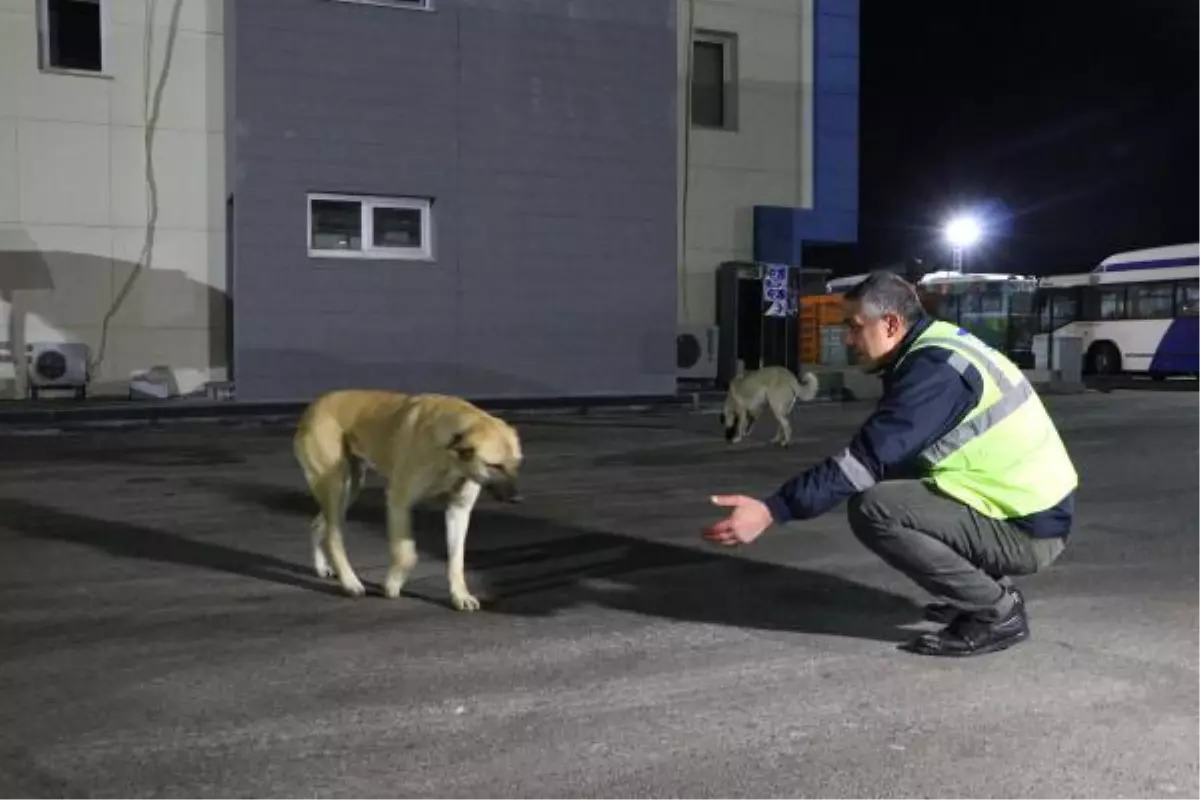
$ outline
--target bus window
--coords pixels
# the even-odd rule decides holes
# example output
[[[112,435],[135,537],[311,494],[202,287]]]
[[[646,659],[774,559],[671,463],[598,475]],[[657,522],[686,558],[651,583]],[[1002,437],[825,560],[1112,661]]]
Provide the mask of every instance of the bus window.
[[[1015,314],[1028,315],[1032,315],[1034,311],[1034,305],[1036,293],[1032,287],[1028,288],[1020,287],[1008,293],[1008,300],[1010,313]]]
[[[1039,332],[1047,332],[1051,331],[1050,315],[1053,297],[1047,294],[1039,294],[1036,299],[1037,308],[1036,311]]]
[[[1173,305],[1173,288],[1171,284],[1165,283],[1154,283],[1130,286],[1130,303],[1133,319],[1163,319],[1172,317]]]
[[[1200,283],[1177,283],[1176,288],[1176,316],[1197,316],[1200,305]]]
[[[1077,298],[1079,293],[1074,289],[1057,289],[1038,294],[1037,301],[1038,331],[1049,332],[1080,319]]]
[[[1124,318],[1126,314],[1126,300],[1124,288],[1103,289],[1099,293],[1099,319],[1104,320],[1116,320]]]
[[[956,324],[960,322],[959,315],[959,299],[957,295],[948,294],[941,296],[938,311],[938,319]]]
[[[1004,297],[1001,287],[987,288],[981,293],[981,311],[984,316],[998,316],[1002,314],[1004,310]]]
[[[968,291],[960,296],[960,301],[959,306],[961,316],[977,317],[981,312],[982,308],[982,301],[981,294],[976,291]]]

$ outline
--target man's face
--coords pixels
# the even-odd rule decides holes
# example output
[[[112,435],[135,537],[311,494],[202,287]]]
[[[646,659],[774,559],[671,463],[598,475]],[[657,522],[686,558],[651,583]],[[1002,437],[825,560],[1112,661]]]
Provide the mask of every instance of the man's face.
[[[843,306],[844,323],[846,327],[845,343],[855,350],[860,366],[866,370],[874,369],[887,362],[907,331],[907,327],[899,314],[887,313],[875,318],[864,315],[861,302],[857,300],[845,300]]]

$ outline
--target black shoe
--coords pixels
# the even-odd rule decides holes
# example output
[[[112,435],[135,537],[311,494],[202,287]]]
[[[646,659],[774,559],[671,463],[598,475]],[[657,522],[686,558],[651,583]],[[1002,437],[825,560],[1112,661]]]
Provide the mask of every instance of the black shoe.
[[[1004,619],[996,621],[982,619],[974,614],[962,613],[957,616],[942,630],[936,633],[925,633],[913,640],[907,648],[917,654],[962,657],[1002,651],[1029,638],[1030,634],[1024,600],[1017,590],[1010,590],[1015,600],[1012,610]]]
[[[931,603],[924,606],[923,618],[928,621],[940,624],[948,624],[961,614],[967,613],[948,603]],[[1009,586],[1008,590],[1020,604],[1024,604],[1024,598],[1019,589]]]
[[[961,613],[966,613],[947,603],[930,603],[925,606],[923,616],[926,621],[942,624],[947,624],[951,622]]]

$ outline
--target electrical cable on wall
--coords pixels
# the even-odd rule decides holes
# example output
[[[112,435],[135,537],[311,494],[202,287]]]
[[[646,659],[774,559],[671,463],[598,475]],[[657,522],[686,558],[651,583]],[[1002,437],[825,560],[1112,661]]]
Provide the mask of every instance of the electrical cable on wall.
[[[88,366],[88,381],[91,382],[97,374],[106,354],[109,324],[120,309],[142,272],[151,266],[159,209],[157,180],[154,170],[153,145],[160,115],[163,95],[170,71],[183,0],[175,0],[172,7],[162,68],[159,74],[152,101],[150,94],[150,82],[153,40],[155,0],[145,0],[145,15],[143,66],[143,106],[145,126],[144,140],[148,214],[145,240],[137,262],[103,318],[97,355]]]

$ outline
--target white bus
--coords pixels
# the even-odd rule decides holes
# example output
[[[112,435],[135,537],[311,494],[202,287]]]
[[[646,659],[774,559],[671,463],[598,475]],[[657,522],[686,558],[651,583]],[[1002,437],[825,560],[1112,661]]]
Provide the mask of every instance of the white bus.
[[[1033,342],[1036,365],[1042,368],[1057,366],[1048,362],[1050,336],[1072,336],[1081,338],[1085,374],[1146,373],[1159,380],[1171,375],[1197,375],[1200,371],[1200,244],[1194,243],[1124,252],[1106,258],[1090,273],[1041,278],[1037,294],[1038,332]]]

